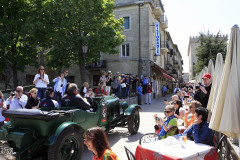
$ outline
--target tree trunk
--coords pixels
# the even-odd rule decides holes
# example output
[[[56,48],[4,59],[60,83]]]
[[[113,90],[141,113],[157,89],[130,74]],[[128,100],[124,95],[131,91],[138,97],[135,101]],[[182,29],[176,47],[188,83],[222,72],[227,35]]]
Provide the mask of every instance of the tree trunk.
[[[18,62],[17,58],[14,63],[13,62],[11,66],[13,73],[13,85],[15,89],[18,85],[18,81],[17,70],[17,60]],[[16,44],[13,44],[11,47],[12,56],[13,55],[17,54]]]
[[[15,64],[12,66],[13,76],[13,83],[15,89],[18,85],[18,77],[17,68],[17,64]]]
[[[5,80],[5,91],[6,91],[8,86],[11,88],[9,89],[13,89],[12,85],[10,83],[11,77],[12,79],[12,74],[10,62],[7,60],[6,59],[4,72]]]

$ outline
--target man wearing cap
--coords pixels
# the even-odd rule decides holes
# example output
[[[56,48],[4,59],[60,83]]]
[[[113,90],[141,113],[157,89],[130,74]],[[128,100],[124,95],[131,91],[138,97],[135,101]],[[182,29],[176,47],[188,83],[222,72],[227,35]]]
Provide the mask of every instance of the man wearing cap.
[[[200,102],[202,103],[202,106],[206,108],[208,103],[209,97],[211,90],[212,83],[211,82],[211,75],[208,73],[204,74],[204,75],[202,79],[203,79],[203,82],[205,86],[201,86],[199,87],[203,93],[204,94],[203,98]]]

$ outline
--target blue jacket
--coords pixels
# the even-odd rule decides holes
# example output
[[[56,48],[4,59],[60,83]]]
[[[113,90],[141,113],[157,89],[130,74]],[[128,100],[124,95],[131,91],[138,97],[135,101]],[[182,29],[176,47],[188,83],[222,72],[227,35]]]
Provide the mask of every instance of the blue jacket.
[[[162,91],[166,92],[167,91],[167,87],[165,86],[163,86],[162,89]]]
[[[209,123],[206,121],[204,122],[203,122],[199,124],[193,124],[189,129],[184,132],[185,133],[187,134],[187,137],[191,137],[192,136],[194,140],[195,143],[202,143],[207,145],[214,146],[213,139],[213,135],[212,131],[209,127]]]
[[[52,97],[46,96],[46,98],[42,99],[41,103],[40,104],[41,107],[55,107],[55,106],[51,98]]]
[[[138,86],[137,89],[139,95],[142,95],[142,87]]]
[[[55,92],[58,85],[58,83],[61,83],[61,78],[57,78],[53,79],[53,82],[56,82],[54,86],[54,90]],[[65,93],[66,89],[67,82],[65,78],[64,78],[63,82],[63,86],[62,97],[64,93]]]

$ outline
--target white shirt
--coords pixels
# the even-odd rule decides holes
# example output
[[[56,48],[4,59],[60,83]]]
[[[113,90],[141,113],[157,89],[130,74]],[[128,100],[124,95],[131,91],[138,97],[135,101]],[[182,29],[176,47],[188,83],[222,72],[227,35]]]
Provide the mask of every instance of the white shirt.
[[[2,107],[0,107],[0,122],[3,122],[5,119],[6,118],[2,116]],[[6,108],[5,103],[4,101],[3,103],[3,107]],[[2,103],[2,99],[0,99],[0,105]]]
[[[48,82],[46,83],[41,79],[38,80],[35,85],[36,88],[47,88],[47,84],[49,84],[49,79],[47,74],[44,74],[44,80]],[[40,74],[36,74],[34,80],[32,81],[36,81],[39,76],[40,78]]]
[[[87,89],[87,87],[84,87],[83,91],[84,95],[84,97],[86,97]]]
[[[24,109],[27,103],[28,99],[29,98],[25,95],[23,93],[20,97],[19,101],[18,98],[14,97],[10,100],[9,101],[9,97],[6,101],[5,106],[10,105],[10,108],[8,109]]]
[[[59,81],[62,83],[58,83],[57,88],[56,86],[56,91],[62,93],[63,89],[64,82],[64,78],[62,82],[62,80]],[[62,88],[61,86],[62,84]]]
[[[59,109],[59,107],[60,107],[58,102],[56,100],[52,100],[53,103],[55,107]]]

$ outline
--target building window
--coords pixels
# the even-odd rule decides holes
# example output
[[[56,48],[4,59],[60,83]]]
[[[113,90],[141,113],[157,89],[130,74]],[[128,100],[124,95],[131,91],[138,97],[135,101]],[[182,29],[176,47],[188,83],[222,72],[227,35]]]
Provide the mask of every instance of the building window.
[[[122,44],[121,51],[121,56],[124,57],[128,57],[130,54],[129,44],[124,44],[123,46]]]
[[[130,18],[128,17],[123,17],[124,19],[124,25],[123,23],[124,29],[130,29]]]
[[[98,85],[101,75],[93,75],[93,86],[98,86]]]

